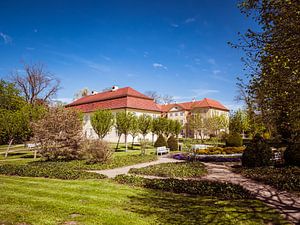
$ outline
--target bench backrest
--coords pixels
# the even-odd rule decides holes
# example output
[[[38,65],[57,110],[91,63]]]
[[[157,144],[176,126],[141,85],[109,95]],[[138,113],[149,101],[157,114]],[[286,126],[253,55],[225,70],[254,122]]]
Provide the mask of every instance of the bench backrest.
[[[167,150],[166,146],[160,146],[162,147],[157,147],[157,150],[158,152],[163,151],[167,151]]]

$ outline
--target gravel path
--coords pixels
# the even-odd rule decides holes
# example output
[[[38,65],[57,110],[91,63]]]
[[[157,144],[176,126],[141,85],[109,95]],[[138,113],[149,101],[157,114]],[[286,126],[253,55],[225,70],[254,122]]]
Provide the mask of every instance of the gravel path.
[[[113,178],[121,174],[127,174],[131,168],[140,168],[163,163],[176,162],[180,161],[179,160],[171,159],[172,158],[167,158],[165,156],[159,157],[159,159],[155,161],[143,163],[138,164],[129,166],[112,169],[104,170],[91,170],[87,172],[93,172],[105,175],[110,178]]]

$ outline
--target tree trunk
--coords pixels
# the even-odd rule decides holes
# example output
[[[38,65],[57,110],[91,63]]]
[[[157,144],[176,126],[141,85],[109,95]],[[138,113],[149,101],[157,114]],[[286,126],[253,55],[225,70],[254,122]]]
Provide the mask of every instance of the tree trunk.
[[[121,136],[120,134],[118,137],[118,140],[117,145],[115,150],[118,150],[120,140]]]
[[[134,142],[135,136],[132,136],[133,140],[132,138],[132,147],[131,147],[133,151],[134,147]]]
[[[125,134],[125,152],[129,151],[128,150],[127,138],[127,134]]]
[[[154,147],[154,135],[156,134],[152,133],[152,144]]]
[[[34,159],[36,159],[37,154],[37,150],[35,148],[34,153]]]
[[[143,142],[142,151],[142,155],[145,155],[146,149],[145,136],[143,136]]]
[[[10,148],[13,142],[13,139],[10,139],[9,144],[8,146],[5,154],[5,158],[7,158]]]

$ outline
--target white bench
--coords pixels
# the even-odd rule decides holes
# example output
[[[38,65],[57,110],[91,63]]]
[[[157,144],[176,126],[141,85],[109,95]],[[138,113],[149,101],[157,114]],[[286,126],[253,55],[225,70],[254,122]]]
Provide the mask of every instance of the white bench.
[[[169,148],[165,147],[167,146],[163,146],[161,147],[157,147],[156,151],[158,156],[160,152],[161,156],[163,153],[169,153]]]
[[[28,146],[26,147],[30,149],[38,147],[40,144],[38,143],[29,143],[25,146]]]

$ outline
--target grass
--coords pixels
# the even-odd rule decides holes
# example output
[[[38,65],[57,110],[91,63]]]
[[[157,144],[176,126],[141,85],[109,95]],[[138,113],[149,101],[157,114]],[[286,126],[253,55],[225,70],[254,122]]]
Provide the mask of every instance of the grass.
[[[300,195],[300,167],[265,167],[251,168],[247,168],[239,167],[241,168],[236,168],[235,167],[234,172],[240,173],[244,176],[266,184],[268,184],[280,190],[292,191],[296,192]]]
[[[152,165],[147,167],[137,169],[135,168],[130,169],[130,173],[136,174],[149,175],[163,177],[171,177],[176,178],[174,177],[187,178],[192,178],[199,177],[203,176],[207,172],[203,164],[199,162],[180,162],[176,163],[165,163],[156,165]]]
[[[233,200],[227,201],[212,197],[199,197],[186,195],[167,193],[146,189],[130,187],[126,185],[120,185],[108,180],[94,181],[96,180],[84,180],[68,181],[40,178],[32,178],[0,176],[0,186],[1,190],[0,195],[1,200],[0,209],[0,224],[41,224],[45,225],[56,224],[119,224],[136,224],[140,225],[147,224],[233,224],[237,225],[242,224],[288,224],[280,216],[267,206],[256,200]]]

